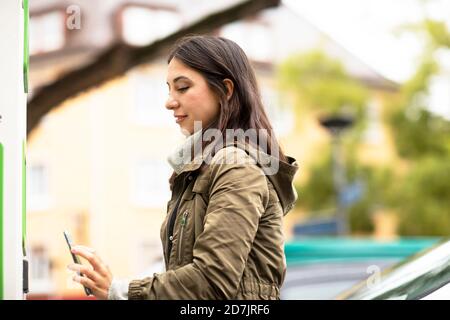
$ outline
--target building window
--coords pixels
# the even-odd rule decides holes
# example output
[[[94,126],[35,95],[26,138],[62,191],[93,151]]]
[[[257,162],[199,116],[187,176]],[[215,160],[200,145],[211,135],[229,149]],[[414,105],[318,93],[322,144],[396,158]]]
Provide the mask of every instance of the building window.
[[[27,169],[27,208],[36,211],[48,209],[49,205],[49,194],[48,171],[47,167],[42,164],[30,164]]]
[[[120,11],[121,31],[121,35],[125,42],[131,45],[140,46],[147,45],[156,40],[164,37],[178,30],[181,26],[181,16],[174,10],[167,8],[151,7],[136,5],[127,5]]]
[[[377,104],[375,100],[370,100],[367,106],[367,119],[368,123],[363,138],[366,143],[374,144],[378,144],[382,143],[382,128],[379,111]]]
[[[66,42],[65,21],[66,16],[64,10],[53,10],[48,12],[32,15],[30,17],[29,28],[30,32],[29,45],[29,51],[31,55],[49,52],[59,50],[63,48]]]
[[[166,128],[175,123],[170,112],[164,107],[168,96],[168,90],[166,84],[159,78],[152,77],[152,76],[136,72],[131,77],[131,81],[133,89],[133,100],[132,105],[134,105],[132,115],[133,121],[137,124],[155,127]]]
[[[261,86],[261,96],[264,107],[267,115],[275,133],[277,137],[281,137],[287,135],[291,132],[294,127],[295,116],[294,112],[291,107],[287,104],[283,104],[281,97],[279,93],[273,89],[267,86]]]
[[[131,200],[133,204],[140,207],[157,208],[161,208],[165,206],[170,196],[169,178],[172,173],[170,166],[166,161],[160,160],[145,160],[137,163],[132,169],[132,175]]]
[[[274,57],[273,44],[273,38],[272,31],[269,25],[261,21],[252,21],[236,22],[223,27],[220,32],[222,36],[236,42],[244,51],[247,55],[249,59],[259,62],[272,62]]]
[[[53,288],[51,277],[51,261],[47,251],[43,246],[36,246],[31,249],[29,262],[30,290],[30,294],[43,293],[48,293],[52,292]]]

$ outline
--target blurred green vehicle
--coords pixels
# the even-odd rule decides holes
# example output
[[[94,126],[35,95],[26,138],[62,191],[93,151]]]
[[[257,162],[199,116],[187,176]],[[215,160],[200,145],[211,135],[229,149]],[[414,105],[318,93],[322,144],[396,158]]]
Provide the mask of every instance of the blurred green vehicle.
[[[285,244],[285,249],[287,265],[287,271],[285,281],[281,291],[281,299],[288,300],[328,300],[340,297],[345,299],[351,296],[338,296],[344,291],[362,282],[372,288],[371,284],[384,279],[383,272],[421,251],[431,247],[439,243],[439,238],[405,238],[393,241],[377,241],[370,239],[361,239],[330,237],[325,238],[305,237]],[[450,249],[447,254],[450,256]]]

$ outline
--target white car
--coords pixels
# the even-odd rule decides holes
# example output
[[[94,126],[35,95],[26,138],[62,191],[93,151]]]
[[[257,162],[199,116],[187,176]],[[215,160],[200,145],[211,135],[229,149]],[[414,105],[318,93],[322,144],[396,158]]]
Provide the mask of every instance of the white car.
[[[386,269],[378,275],[376,277],[372,276],[337,296],[337,299],[354,300],[425,300],[433,299],[440,300],[450,300],[450,239],[446,239],[432,247],[421,252],[406,260]]]

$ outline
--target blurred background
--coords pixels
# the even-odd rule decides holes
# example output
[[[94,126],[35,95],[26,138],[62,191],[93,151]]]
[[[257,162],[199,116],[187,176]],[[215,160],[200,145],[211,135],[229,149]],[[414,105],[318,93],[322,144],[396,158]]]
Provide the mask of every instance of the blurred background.
[[[296,158],[300,167],[295,183],[299,197],[296,207],[285,217],[286,247],[288,270],[282,296],[286,299],[328,299],[361,279],[429,246],[450,233],[450,31],[450,0],[357,1],[353,0],[288,1],[186,0],[121,0],[89,1],[41,0],[30,2],[30,90],[28,106],[27,179],[27,247],[30,260],[30,299],[86,299],[81,287],[71,282],[71,274],[65,267],[72,261],[61,232],[68,229],[76,243],[94,247],[109,265],[116,277],[133,279],[163,271],[162,252],[159,231],[170,195],[168,181],[172,170],[165,159],[184,138],[164,105],[168,92],[166,83],[167,49],[176,39],[190,32],[218,35],[234,40],[243,48],[254,66],[265,106],[281,144],[287,154]]]

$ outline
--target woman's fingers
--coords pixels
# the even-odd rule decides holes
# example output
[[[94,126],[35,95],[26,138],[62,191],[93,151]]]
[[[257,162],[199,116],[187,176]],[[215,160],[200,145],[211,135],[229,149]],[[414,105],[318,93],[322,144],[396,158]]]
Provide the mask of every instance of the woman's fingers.
[[[84,275],[75,274],[74,276],[73,274],[73,280],[78,283],[79,283],[88,288],[93,289],[97,286],[96,285],[94,281]]]
[[[88,247],[82,246],[74,246],[72,249],[72,253],[76,254],[82,257],[88,261],[96,271],[97,271],[103,275],[108,275],[108,270],[101,260],[99,256],[96,253],[94,249]]]
[[[72,264],[68,266],[69,269],[77,272],[81,272],[83,275],[78,274],[73,276],[73,280],[79,283],[85,287],[91,289],[94,296],[100,299],[107,299],[110,285],[110,281],[108,277],[104,277],[94,270],[92,270],[89,266],[85,266],[77,264]]]
[[[95,282],[88,278],[83,276],[78,275],[74,275],[73,280],[92,290],[97,290],[97,288]]]
[[[71,270],[74,271],[81,273],[90,279],[94,282],[97,283],[101,282],[102,278],[89,266],[86,266],[78,264],[72,264],[67,267]]]
[[[92,289],[94,295],[98,298],[103,299],[107,299],[112,279],[112,274],[105,262],[104,264],[93,248],[78,245],[72,247],[72,253],[81,257],[88,261],[90,265],[72,264],[68,266],[69,269],[83,274],[83,276],[77,275],[72,279],[88,288]]]
[[[94,258],[96,257],[98,261],[99,260],[100,260],[96,253],[95,249],[79,245],[72,247],[72,252],[80,255],[89,261]]]
[[[93,248],[81,245],[77,245],[72,247],[74,249],[81,249],[85,251],[89,252],[93,254],[96,254],[96,250]]]

